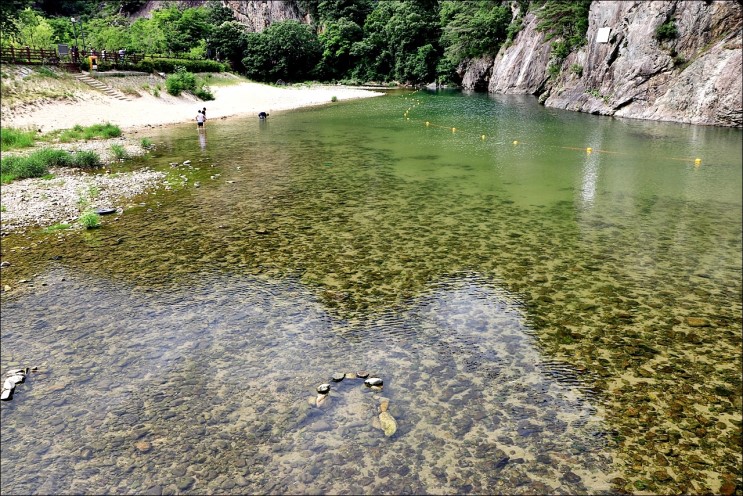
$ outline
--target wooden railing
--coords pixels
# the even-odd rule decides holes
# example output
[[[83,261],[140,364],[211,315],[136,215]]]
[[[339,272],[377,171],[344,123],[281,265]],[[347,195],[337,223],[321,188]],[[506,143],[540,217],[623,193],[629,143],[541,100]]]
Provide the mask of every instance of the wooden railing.
[[[28,47],[20,48],[16,48],[12,47],[2,47],[0,50],[0,58],[3,62],[37,64],[59,64],[60,59],[56,49],[33,49]]]
[[[97,63],[106,63],[116,66],[122,63],[135,64],[144,59],[145,54],[114,51],[90,51],[71,49],[69,53],[63,56],[59,55],[56,49],[36,49],[28,47],[21,48],[9,46],[0,48],[0,60],[7,63],[28,64],[50,64],[57,65],[67,63],[78,64],[82,61],[86,61],[89,55],[97,56]],[[175,54],[155,54],[145,56],[149,58],[200,59],[185,53]]]

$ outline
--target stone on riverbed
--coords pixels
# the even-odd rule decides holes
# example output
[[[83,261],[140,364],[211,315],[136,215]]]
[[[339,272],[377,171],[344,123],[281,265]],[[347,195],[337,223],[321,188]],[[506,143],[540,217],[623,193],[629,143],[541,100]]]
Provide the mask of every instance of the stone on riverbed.
[[[0,400],[5,401],[12,399],[13,389],[3,389],[1,394],[0,396]]]
[[[365,384],[367,387],[376,386],[382,386],[384,381],[380,378],[372,377],[374,378],[369,378],[365,380]]]
[[[317,392],[322,395],[328,394],[330,391],[330,384],[325,383],[320,385],[317,388]]]
[[[316,406],[319,408],[325,408],[329,406],[330,402],[330,396],[327,394],[318,394],[316,398]]]
[[[389,437],[395,434],[397,428],[397,424],[394,418],[386,410],[379,414],[379,419],[381,427],[384,432],[385,436]]]
[[[361,370],[363,371],[357,371],[356,373],[356,377],[360,378],[365,379],[369,376],[369,373],[366,371]]]
[[[345,374],[343,373],[334,373],[332,376],[332,380],[335,382],[339,382],[343,380],[345,378]]]

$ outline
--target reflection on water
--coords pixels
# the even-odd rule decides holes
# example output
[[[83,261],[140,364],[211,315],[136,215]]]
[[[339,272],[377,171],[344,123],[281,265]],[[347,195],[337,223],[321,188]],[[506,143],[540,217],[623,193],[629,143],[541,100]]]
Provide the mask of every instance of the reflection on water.
[[[199,150],[190,126],[160,131],[155,159],[177,187],[159,192],[96,231],[81,234],[14,236],[3,239],[3,282],[15,288],[2,299],[2,366],[41,366],[2,409],[2,492],[577,493],[640,491],[665,493],[728,492],[741,485],[741,166],[740,131],[624,121],[545,109],[524,98],[414,94],[409,93],[272,116],[270,125],[251,119],[209,125],[209,148]],[[360,369],[382,376],[398,432],[389,440],[375,424],[382,399],[351,379],[338,384],[327,411],[310,406],[316,386],[337,373]]]

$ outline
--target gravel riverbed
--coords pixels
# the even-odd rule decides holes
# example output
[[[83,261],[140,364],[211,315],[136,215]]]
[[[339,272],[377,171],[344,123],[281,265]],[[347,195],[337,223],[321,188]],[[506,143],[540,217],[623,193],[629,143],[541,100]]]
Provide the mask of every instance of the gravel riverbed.
[[[122,145],[130,157],[148,152],[134,140],[125,138],[106,139],[54,145],[52,147],[72,152],[81,151],[96,151],[107,166],[92,172],[69,168],[50,168],[52,179],[32,178],[15,181],[2,187],[0,198],[2,209],[0,213],[0,233],[4,235],[37,227],[45,227],[60,223],[66,223],[74,226],[82,213],[89,210],[115,208],[121,212],[128,199],[163,186],[165,174],[147,169],[123,173],[112,172],[110,166],[117,161],[110,151],[112,143]]]

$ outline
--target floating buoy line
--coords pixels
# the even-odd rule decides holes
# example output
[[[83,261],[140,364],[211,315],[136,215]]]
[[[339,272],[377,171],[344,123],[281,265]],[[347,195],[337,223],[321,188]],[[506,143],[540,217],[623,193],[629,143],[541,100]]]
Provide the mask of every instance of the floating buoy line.
[[[437,128],[449,131],[453,134],[463,134],[468,135],[479,134],[480,141],[487,141],[487,134],[477,133],[452,126],[442,125],[434,123],[428,120],[412,119],[413,122],[420,122],[427,128]],[[593,153],[621,155],[628,155],[624,152],[598,149],[591,147],[558,146],[558,148],[579,151],[589,155]],[[410,112],[417,106],[421,104],[420,100],[414,97],[404,96],[405,100],[411,99],[414,103],[407,108],[403,114],[403,119],[407,122],[411,122]],[[693,158],[675,157],[665,157],[665,159],[688,162],[693,162],[695,167],[699,167],[702,163],[702,159],[698,157]],[[524,145],[525,143],[517,139],[511,141],[511,145],[515,146]],[[496,144],[508,144],[505,142],[496,142]],[[415,90],[414,94],[421,90]]]

